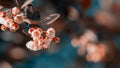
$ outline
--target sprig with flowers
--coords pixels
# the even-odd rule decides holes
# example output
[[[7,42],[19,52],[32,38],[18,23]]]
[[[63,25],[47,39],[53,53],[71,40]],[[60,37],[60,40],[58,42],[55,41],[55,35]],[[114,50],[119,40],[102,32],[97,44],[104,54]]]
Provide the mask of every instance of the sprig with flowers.
[[[45,23],[50,24],[52,23],[60,17],[60,15],[58,14],[52,14],[38,21],[32,20],[28,18],[27,18],[25,10],[23,13],[21,10],[23,8],[24,8],[31,3],[32,3],[33,0],[29,0],[27,1],[20,7],[14,7],[11,9],[9,10],[12,10],[8,13],[4,11],[1,11],[0,14],[0,18],[1,30],[6,31],[8,29],[13,32],[17,31],[19,29],[20,25],[20,24],[24,23],[33,24],[39,25],[39,23]],[[57,43],[61,40],[59,38],[55,36],[55,29],[53,28],[52,27],[47,29],[47,31],[42,31],[44,30],[38,27],[33,27],[28,29],[28,33],[31,37],[33,40],[30,40],[30,41],[26,43],[26,47],[31,50],[36,51],[46,48],[49,48],[52,41],[55,41],[53,42]]]

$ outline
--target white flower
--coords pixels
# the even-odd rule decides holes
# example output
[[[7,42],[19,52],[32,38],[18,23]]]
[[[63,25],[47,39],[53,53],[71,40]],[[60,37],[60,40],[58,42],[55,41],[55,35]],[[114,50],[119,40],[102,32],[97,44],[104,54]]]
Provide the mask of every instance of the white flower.
[[[36,44],[32,41],[30,41],[26,43],[26,47],[29,49],[33,49],[33,46]]]
[[[53,39],[55,36],[55,29],[53,28],[49,28],[46,32],[46,36]]]
[[[33,39],[34,40],[39,40],[41,35],[41,33],[39,31],[35,30],[34,30],[31,35],[31,36]]]
[[[31,36],[33,39],[34,40],[38,41],[40,39],[42,32],[42,30],[41,32],[39,28],[36,29],[34,29],[31,34]]]
[[[7,27],[6,26],[2,24],[1,26],[1,30],[5,31],[6,29],[7,31]]]
[[[19,24],[21,24],[25,21],[23,21],[24,18],[23,13],[19,13],[21,14],[16,14],[18,15],[14,16],[14,21]]]
[[[14,23],[10,29],[13,31],[15,31],[19,29],[19,25],[16,23]]]
[[[12,27],[14,23],[13,19],[11,19],[7,18],[4,22],[3,24],[7,27],[9,28],[13,28]]]
[[[28,43],[27,41],[26,47],[31,50],[36,51],[43,49],[41,48],[43,47],[39,45],[34,41],[29,41]]]
[[[3,24],[5,22],[6,18],[0,17],[0,24]]]
[[[12,7],[12,14],[14,14],[15,15],[20,13],[20,9],[18,7],[14,7],[13,9]]]
[[[6,12],[0,12],[0,24],[3,24],[5,22],[6,18]]]

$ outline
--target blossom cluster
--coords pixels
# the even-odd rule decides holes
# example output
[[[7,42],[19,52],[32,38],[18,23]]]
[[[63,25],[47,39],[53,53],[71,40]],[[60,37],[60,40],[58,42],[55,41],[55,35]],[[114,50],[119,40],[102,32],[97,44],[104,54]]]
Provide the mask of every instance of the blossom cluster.
[[[81,36],[79,37],[81,38],[76,38],[72,39],[72,44],[74,47],[78,47],[78,53],[79,55],[83,55],[87,52],[86,58],[88,61],[97,62],[102,61],[106,55],[108,50],[105,43],[99,42],[98,43],[98,39],[95,33],[91,30],[86,30],[84,34]]]
[[[30,20],[25,17],[24,14],[25,13],[22,13],[18,7],[13,7],[11,10],[11,14],[9,15],[6,14],[8,13],[3,11],[1,12],[0,13],[0,24],[2,24],[1,29],[2,30],[4,31],[7,30],[8,27],[10,30],[11,31],[15,31],[19,29],[19,24],[21,24],[25,22],[30,23]]]
[[[46,30],[48,31],[44,31],[40,28],[36,27],[34,28],[30,28],[28,32],[33,39],[34,40],[29,41],[28,43],[27,41],[26,47],[31,50],[36,51],[43,49],[49,48],[52,41],[56,42],[57,43],[61,40],[59,38],[55,36],[55,29],[54,28],[50,28]]]

